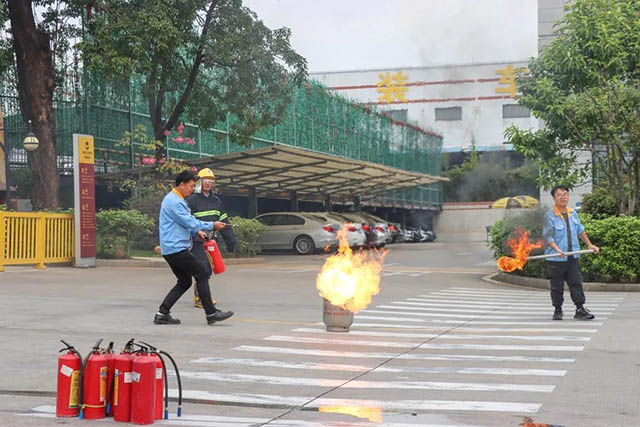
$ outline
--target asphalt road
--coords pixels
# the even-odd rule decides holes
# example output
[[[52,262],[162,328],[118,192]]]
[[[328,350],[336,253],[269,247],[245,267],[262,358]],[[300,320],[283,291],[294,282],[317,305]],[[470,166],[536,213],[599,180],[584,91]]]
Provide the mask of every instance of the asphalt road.
[[[640,426],[640,334],[637,327],[640,316],[640,295],[635,293],[588,293],[587,305],[596,315],[594,322],[574,321],[567,291],[564,321],[554,323],[548,292],[499,285],[482,279],[495,269],[484,243],[437,243],[392,245],[382,274],[381,291],[367,309],[357,314],[350,333],[327,333],[322,324],[322,301],[315,289],[315,278],[326,256],[269,255],[265,265],[233,265],[211,285],[220,309],[235,311],[235,317],[214,326],[206,326],[203,311],[191,307],[191,293],[184,296],[171,313],[182,320],[181,326],[153,326],[152,319],[162,298],[174,281],[168,268],[100,268],[94,269],[50,268],[43,272],[17,266],[0,275],[0,294],[3,304],[0,325],[2,379],[0,383],[0,425],[17,426],[79,425],[90,421],[54,418],[57,358],[62,338],[86,353],[98,338],[115,342],[118,349],[131,337],[151,343],[171,353],[180,365],[186,399],[181,420],[175,417],[176,402],[170,402],[171,418],[156,424],[192,426],[402,426],[514,426],[542,424],[565,426]],[[175,377],[170,375],[171,395],[176,395]]]

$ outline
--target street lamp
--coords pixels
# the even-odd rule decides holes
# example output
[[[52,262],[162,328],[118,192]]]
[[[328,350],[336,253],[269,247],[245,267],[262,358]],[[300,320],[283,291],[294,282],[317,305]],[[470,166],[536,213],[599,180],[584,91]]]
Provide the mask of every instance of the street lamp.
[[[26,137],[24,138],[23,143],[25,150],[32,152],[39,148],[39,141],[35,134],[33,133],[31,124],[31,120],[29,120],[29,131]]]

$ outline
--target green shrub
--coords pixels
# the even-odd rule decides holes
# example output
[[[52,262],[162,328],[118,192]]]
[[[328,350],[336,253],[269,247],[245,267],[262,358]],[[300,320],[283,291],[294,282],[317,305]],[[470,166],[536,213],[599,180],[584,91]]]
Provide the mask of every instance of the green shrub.
[[[636,282],[640,280],[640,218],[623,216],[596,219],[588,215],[581,214],[581,220],[592,243],[601,249],[601,253],[597,255],[589,255],[579,258],[585,281],[613,282]]]
[[[599,187],[589,194],[585,194],[582,198],[582,208],[581,213],[587,214],[592,216],[595,218],[603,218],[618,215],[619,212],[614,199],[608,190],[601,187]]]
[[[153,229],[150,233],[142,237],[139,241],[135,242],[134,247],[138,249],[152,249],[159,243],[159,233],[158,224],[160,208],[163,199],[171,189],[171,187],[158,184],[138,187],[128,199],[124,201],[124,208],[138,211],[151,218],[154,224]]]
[[[508,217],[498,221],[491,226],[489,247],[493,250],[496,260],[502,256],[513,256],[512,252],[507,243],[509,239],[517,237],[517,230],[525,230],[530,232],[529,240],[534,243],[542,239],[542,223],[545,211],[543,208],[529,211],[517,216]],[[546,266],[544,262],[537,260],[526,263],[522,271],[516,270],[512,273],[532,277],[540,277],[544,278],[548,277]],[[542,253],[541,249],[532,251],[532,255]]]
[[[97,255],[104,258],[124,258],[129,256],[132,246],[144,237],[152,233],[155,225],[154,221],[148,216],[136,210],[104,210],[96,213],[97,243]]]
[[[0,211],[8,211],[8,208],[6,204],[0,204]]]
[[[233,229],[237,242],[235,254],[236,257],[252,257],[259,253],[261,249],[258,243],[259,239],[266,230],[266,226],[256,220],[239,217],[233,217],[229,219],[233,225]],[[219,238],[219,247],[225,252],[225,246],[220,237]],[[221,236],[218,232],[216,236]]]

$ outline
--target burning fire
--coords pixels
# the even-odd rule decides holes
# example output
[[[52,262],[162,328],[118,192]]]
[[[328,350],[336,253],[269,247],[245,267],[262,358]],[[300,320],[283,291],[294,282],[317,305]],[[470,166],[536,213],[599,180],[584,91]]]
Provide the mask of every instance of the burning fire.
[[[368,252],[360,251],[354,253],[349,246],[346,236],[347,229],[343,227],[338,233],[339,245],[338,252],[334,255],[328,257],[317,278],[316,285],[320,296],[327,299],[330,303],[355,313],[366,308],[371,301],[372,296],[379,293],[380,274],[385,256],[390,251],[386,250],[380,252],[373,250]]]
[[[511,272],[517,269],[522,270],[528,259],[530,251],[543,247],[544,243],[542,240],[532,243],[529,242],[530,231],[518,230],[516,233],[516,238],[509,239],[507,243],[512,251],[513,257],[502,256],[497,261],[498,268],[503,271],[507,272]]]

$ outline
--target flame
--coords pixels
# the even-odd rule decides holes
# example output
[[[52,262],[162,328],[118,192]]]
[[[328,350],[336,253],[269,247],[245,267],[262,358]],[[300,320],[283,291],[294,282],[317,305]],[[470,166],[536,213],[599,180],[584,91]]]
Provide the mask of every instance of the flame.
[[[389,251],[359,251],[354,253],[349,246],[346,236],[347,230],[344,226],[338,233],[339,245],[337,253],[327,258],[316,280],[316,286],[320,296],[327,299],[330,303],[355,313],[366,308],[371,301],[372,296],[379,293],[380,274],[383,261]]]
[[[511,272],[517,269],[522,270],[528,259],[530,251],[540,248],[545,244],[542,240],[532,243],[529,242],[530,231],[518,230],[516,232],[516,237],[509,239],[507,243],[510,248],[514,257],[502,256],[497,261],[498,268],[503,271],[507,272]]]
[[[319,406],[318,411],[324,413],[333,413],[346,414],[354,416],[360,418],[365,418],[373,422],[378,422],[378,423],[382,421],[382,412],[381,408],[362,406]]]

